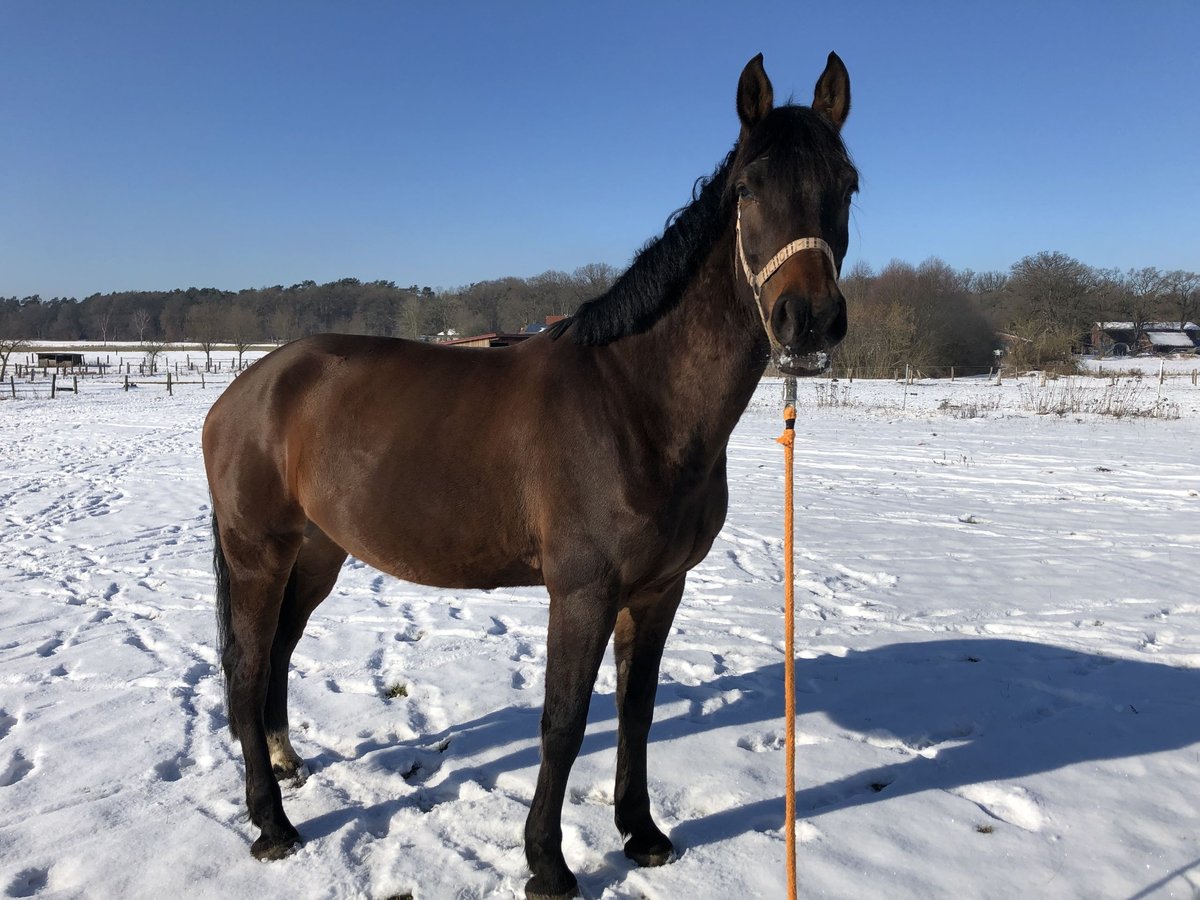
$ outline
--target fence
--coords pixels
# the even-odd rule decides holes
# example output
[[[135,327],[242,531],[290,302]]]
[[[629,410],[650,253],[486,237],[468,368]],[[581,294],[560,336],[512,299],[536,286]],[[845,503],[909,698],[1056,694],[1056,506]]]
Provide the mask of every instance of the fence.
[[[912,384],[917,381],[934,380],[956,381],[961,378],[984,378],[1002,383],[1005,379],[1035,374],[1043,380],[1056,378],[1063,374],[1108,378],[1129,377],[1139,379],[1156,379],[1161,385],[1169,379],[1188,378],[1192,385],[1200,385],[1200,367],[1189,370],[1168,370],[1164,363],[1156,373],[1118,365],[1106,367],[1102,364],[1097,370],[1066,373],[1037,370],[1033,372],[1017,370],[1007,367],[961,367],[955,366],[931,367],[929,372],[911,365],[875,368],[832,366],[815,378],[852,382],[856,379],[871,380],[888,380]],[[764,377],[780,378],[786,375],[772,363],[765,372]]]
[[[208,362],[192,359],[189,354],[183,362],[175,361],[171,363],[135,362],[118,358],[115,364],[109,354],[103,362],[98,355],[93,362],[84,361],[82,365],[75,366],[64,364],[38,363],[32,354],[26,362],[11,362],[8,367],[16,378],[34,379],[40,374],[45,380],[55,374],[76,375],[138,374],[144,376],[170,371],[177,377],[185,373],[205,373],[209,374],[238,373],[252,364],[255,360],[245,360],[219,359]]]
[[[81,389],[81,374],[75,374],[60,377],[57,372],[52,372],[40,381],[33,377],[25,377],[20,380],[14,375],[8,378],[7,389],[0,394],[10,399],[43,398],[56,399],[61,393],[72,393],[76,395],[87,392]],[[186,380],[175,377],[172,371],[168,370],[164,377],[123,375],[120,382],[94,375],[89,379],[85,377],[82,384],[98,388],[102,385],[119,386],[126,392],[133,388],[152,387],[165,389],[168,395],[173,395],[175,388],[180,386],[223,387],[229,383],[229,378],[206,378],[205,373],[200,371],[196,380]],[[244,371],[244,367],[233,372],[234,377]]]
[[[48,396],[53,399],[63,392],[79,395],[91,383],[113,383],[112,379],[119,376],[123,391],[144,387],[164,389],[171,396],[179,386],[222,386],[257,361],[215,360],[207,364],[199,357],[157,365],[118,359],[114,364],[110,355],[102,361],[98,355],[91,363],[73,367],[16,363],[11,365],[6,392],[0,388],[0,395],[13,399]],[[814,378],[828,381],[885,380],[911,385],[918,381],[937,380],[982,379],[1000,384],[1007,378],[1022,377],[1031,374],[1000,367],[971,367],[949,366],[932,368],[933,376],[912,365],[877,368],[835,366]],[[1193,386],[1200,386],[1200,368],[1168,370],[1162,362],[1157,373],[1130,368],[1128,359],[1123,359],[1124,367],[1115,360],[1098,361],[1098,370],[1079,374],[1114,380],[1118,378],[1154,379],[1163,384],[1169,379],[1188,378]],[[763,377],[782,377],[784,373],[771,364]],[[1052,372],[1036,372],[1042,383],[1060,376]]]

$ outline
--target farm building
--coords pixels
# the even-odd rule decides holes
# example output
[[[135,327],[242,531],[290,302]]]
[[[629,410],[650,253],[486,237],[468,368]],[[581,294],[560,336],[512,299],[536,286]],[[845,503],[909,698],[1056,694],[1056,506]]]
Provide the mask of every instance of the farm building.
[[[440,341],[438,342],[447,346],[476,347],[505,347],[521,342],[532,335],[524,332],[513,333],[509,332],[490,332],[482,334]]]
[[[68,352],[38,352],[36,366],[40,368],[67,368],[80,367],[84,365],[82,353]]]
[[[544,323],[536,323],[528,325],[520,332],[493,332],[441,341],[444,345],[471,347],[503,347],[519,343],[544,330],[566,316],[552,315],[545,317]]]
[[[1115,321],[1094,323],[1091,338],[1092,351],[1100,354],[1120,356],[1143,353],[1166,354],[1195,352],[1200,345],[1200,326],[1190,321],[1181,325],[1171,322],[1150,322],[1140,323]]]

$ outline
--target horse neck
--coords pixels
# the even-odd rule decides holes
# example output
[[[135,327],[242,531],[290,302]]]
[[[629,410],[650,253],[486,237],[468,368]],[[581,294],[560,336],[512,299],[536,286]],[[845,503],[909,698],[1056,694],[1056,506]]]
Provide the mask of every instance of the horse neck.
[[[734,260],[734,234],[732,224],[716,243],[685,290],[679,302],[646,332],[608,345],[628,379],[650,402],[648,407],[675,434],[693,445],[697,439],[722,452],[735,424],[745,408],[766,367],[766,339],[761,322],[744,296],[745,283],[738,283]]]

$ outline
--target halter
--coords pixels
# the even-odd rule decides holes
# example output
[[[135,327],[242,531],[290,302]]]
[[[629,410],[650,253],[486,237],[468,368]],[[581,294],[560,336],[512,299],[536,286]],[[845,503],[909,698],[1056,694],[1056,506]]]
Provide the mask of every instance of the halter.
[[[752,289],[757,307],[769,340],[774,345],[779,346],[770,328],[760,300],[762,288],[775,272],[794,254],[803,250],[818,250],[824,253],[830,264],[836,281],[838,272],[834,254],[827,242],[817,237],[800,238],[789,243],[776,253],[757,274],[753,273],[744,251],[741,228],[741,205],[740,200],[737,207],[736,238],[738,257],[748,283]]]

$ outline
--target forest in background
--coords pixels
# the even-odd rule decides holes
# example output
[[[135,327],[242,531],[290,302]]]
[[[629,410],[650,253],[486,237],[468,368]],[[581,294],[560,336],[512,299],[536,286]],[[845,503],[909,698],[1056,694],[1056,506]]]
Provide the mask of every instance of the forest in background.
[[[837,351],[838,363],[866,373],[910,364],[929,374],[990,365],[1002,334],[1015,364],[1038,367],[1069,358],[1096,320],[1188,322],[1196,317],[1200,295],[1200,274],[1149,267],[1124,271],[1092,267],[1059,252],[1046,251],[1019,259],[1007,272],[959,270],[934,257],[916,266],[895,260],[877,271],[859,262],[840,280],[850,316],[849,335]],[[100,293],[82,298],[0,297],[0,340],[135,341],[148,344],[179,342],[249,344],[283,342],[309,334],[332,331],[424,339],[453,332],[460,335],[519,330],[552,314],[569,314],[583,301],[607,291],[619,273],[614,267],[596,262],[570,272],[550,271],[528,278],[504,277],[450,290],[348,278],[320,285],[312,281],[232,291],[206,288]]]

